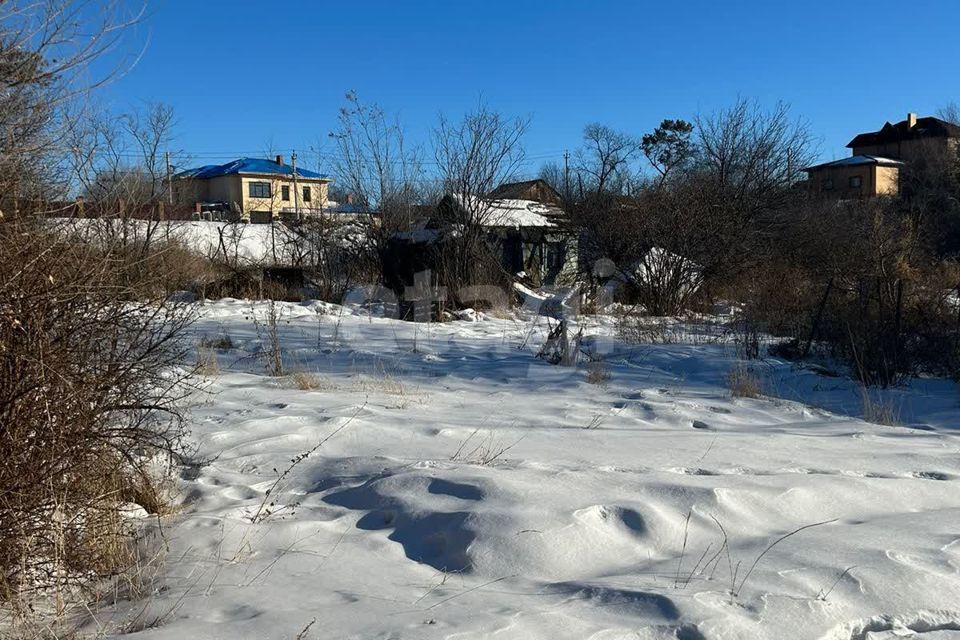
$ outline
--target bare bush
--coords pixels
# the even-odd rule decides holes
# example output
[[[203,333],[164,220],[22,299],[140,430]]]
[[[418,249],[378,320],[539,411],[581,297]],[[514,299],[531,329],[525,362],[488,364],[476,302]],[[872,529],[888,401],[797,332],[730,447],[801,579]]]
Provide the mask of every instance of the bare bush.
[[[199,343],[198,347],[222,351],[230,350],[236,347],[232,338],[228,333],[222,333],[215,336],[204,336]]]
[[[177,456],[185,430],[180,406],[192,390],[186,363],[190,347],[180,339],[191,318],[186,309],[140,295],[153,287],[144,282],[125,284],[126,258],[52,235],[27,222],[0,224],[0,253],[4,254],[5,268],[0,275],[0,437],[5,455],[0,463],[0,599],[16,598],[54,588],[65,589],[123,569],[130,559],[128,544],[133,524],[120,513],[125,503],[135,503],[154,511],[163,509],[156,461]]]
[[[792,119],[786,106],[778,105],[768,112],[747,101],[738,101],[731,108],[696,118],[694,126],[681,120],[667,120],[640,140],[639,147],[658,174],[652,180],[630,182],[628,190],[599,189],[566,206],[568,223],[583,233],[584,249],[583,256],[588,262],[606,258],[613,266],[605,276],[620,284],[622,300],[639,302],[651,315],[679,315],[699,305],[707,283],[728,280],[756,263],[757,250],[775,230],[779,214],[796,199],[796,186],[803,176],[802,169],[811,158],[811,138],[803,123]]]
[[[495,254],[488,237],[488,226],[493,223],[494,206],[489,194],[498,186],[513,179],[524,158],[524,152],[521,142],[530,122],[522,118],[510,119],[481,105],[476,111],[465,115],[461,121],[454,123],[442,116],[434,134],[434,151],[444,190],[449,196],[439,207],[438,215],[447,232],[436,246],[438,274],[441,282],[453,296],[477,284],[488,285],[503,281],[504,275],[499,256]],[[457,303],[470,301],[452,300]]]
[[[198,375],[209,377],[213,377],[220,374],[220,369],[217,354],[215,349],[198,345],[197,349],[195,370]]]
[[[524,436],[508,444],[504,442],[503,438],[496,436],[492,430],[481,436],[479,427],[469,434],[460,444],[457,449],[451,457],[451,461],[486,466],[493,464],[523,440]]]
[[[341,250],[348,253],[343,265],[349,268],[347,277],[360,267],[368,272],[359,274],[343,287],[344,292],[355,282],[376,282],[389,278],[388,244],[396,233],[409,230],[415,217],[417,204],[435,197],[424,178],[422,153],[420,149],[407,143],[404,129],[399,119],[391,119],[379,105],[365,103],[353,92],[346,93],[346,105],[339,110],[337,129],[329,135],[336,141],[338,152],[333,169],[347,195],[353,198],[356,211],[350,227],[351,237],[360,241],[341,243]],[[323,264],[333,264],[332,259]]]
[[[191,392],[190,347],[180,339],[191,319],[187,309],[166,302],[174,250],[137,242],[125,244],[126,234],[89,243],[61,233],[46,220],[63,212],[59,202],[77,191],[76,154],[85,157],[73,142],[89,116],[85,101],[91,85],[107,80],[125,61],[101,56],[117,50],[125,26],[137,20],[125,2],[52,0],[0,3],[0,254],[0,448],[0,601],[6,611],[47,612],[48,607],[32,608],[38,597],[51,595],[57,613],[97,581],[137,563],[134,538],[138,521],[126,515],[134,504],[156,514],[168,513],[168,475],[184,435],[183,402]]]
[[[632,307],[621,311],[615,315],[617,335],[620,339],[629,344],[714,344],[726,339],[728,329],[723,320],[711,316],[699,314],[686,314],[680,318],[670,317],[647,316],[642,313],[642,309]]]
[[[727,385],[732,397],[757,398],[762,395],[762,389],[759,379],[753,370],[742,365],[737,365],[727,374]]]
[[[278,304],[275,299],[269,297],[264,308],[260,310],[254,307],[250,313],[258,336],[261,342],[260,355],[269,376],[279,377],[285,374],[283,351],[280,335],[280,325],[284,320],[285,311],[282,304]]]
[[[873,393],[865,386],[860,389],[863,415],[863,419],[868,422],[889,426],[896,426],[902,424],[900,417],[900,408],[888,397],[884,397],[878,393]]]
[[[549,332],[546,340],[535,356],[543,359],[551,364],[563,366],[575,366],[579,359],[581,354],[580,348],[583,337],[583,327],[579,328],[576,334],[570,337],[567,320],[560,320]]]
[[[958,314],[954,299],[960,277],[960,268],[955,262],[931,256],[894,200],[878,200],[859,202],[805,202],[795,208],[777,233],[783,244],[772,245],[760,253],[754,277],[742,280],[739,292],[730,294],[742,300],[745,318],[762,332],[790,337],[791,341],[776,348],[777,355],[796,358],[818,353],[845,361],[853,375],[866,384],[888,386],[919,372],[953,376],[960,368],[960,353],[957,340]]]
[[[600,360],[592,360],[587,364],[586,380],[588,383],[600,386],[606,386],[610,381],[612,377],[610,372],[604,361]]]

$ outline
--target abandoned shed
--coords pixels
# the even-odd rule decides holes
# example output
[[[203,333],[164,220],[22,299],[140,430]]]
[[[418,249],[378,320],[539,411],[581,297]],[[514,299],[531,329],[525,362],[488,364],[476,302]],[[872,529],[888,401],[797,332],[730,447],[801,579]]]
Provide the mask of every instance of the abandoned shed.
[[[490,253],[498,259],[500,266],[509,279],[536,287],[570,284],[574,280],[577,266],[577,238],[560,225],[562,209],[553,201],[560,196],[542,181],[506,184],[491,192],[491,196],[468,205],[459,194],[445,194],[435,206],[421,209],[421,216],[409,229],[394,235],[389,245],[390,287],[398,291],[413,282],[414,273],[426,270],[436,270],[436,249],[457,234],[466,219],[484,228]],[[531,199],[492,197],[497,194],[535,195],[552,201],[544,202]]]

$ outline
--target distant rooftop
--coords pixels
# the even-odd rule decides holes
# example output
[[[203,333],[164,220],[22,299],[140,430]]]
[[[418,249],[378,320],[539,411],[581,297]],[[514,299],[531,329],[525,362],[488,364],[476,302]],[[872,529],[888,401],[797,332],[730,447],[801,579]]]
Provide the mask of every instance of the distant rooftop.
[[[872,165],[898,167],[904,164],[902,161],[894,159],[870,155],[855,155],[855,156],[844,158],[837,160],[812,166],[806,168],[805,171],[829,167]]]
[[[917,117],[911,113],[908,118],[894,124],[888,122],[880,129],[874,132],[862,133],[854,137],[846,146],[850,148],[895,143],[905,140],[940,137],[960,138],[960,127],[951,123],[935,117]]]
[[[293,168],[289,165],[269,159],[251,158],[241,158],[222,165],[207,165],[179,172],[173,177],[182,178],[188,178],[205,179],[237,174],[268,175],[293,175]],[[297,168],[297,177],[317,179],[328,179],[327,175],[301,168]]]
[[[520,182],[504,183],[488,194],[488,198],[504,200],[514,200],[533,199],[540,202],[555,204],[562,202],[562,196],[543,179],[535,179]]]

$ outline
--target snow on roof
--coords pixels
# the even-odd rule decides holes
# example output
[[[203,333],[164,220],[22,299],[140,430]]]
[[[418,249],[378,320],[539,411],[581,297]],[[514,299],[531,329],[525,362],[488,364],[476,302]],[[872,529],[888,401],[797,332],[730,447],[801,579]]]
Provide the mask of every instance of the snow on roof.
[[[243,174],[293,175],[293,169],[290,165],[280,164],[272,160],[256,158],[242,158],[220,165],[207,165],[177,173],[174,177],[183,178],[207,179],[226,175]],[[298,167],[297,176],[303,178],[326,179],[326,175]]]
[[[484,226],[491,227],[556,227],[555,223],[549,218],[560,214],[561,210],[557,207],[530,200],[508,199],[499,199],[485,203],[485,218]],[[451,194],[455,201],[462,203],[463,197],[457,194]]]
[[[879,156],[867,155],[857,155],[809,167],[804,170],[810,170],[828,167],[853,166],[875,164],[881,166],[901,166],[905,163],[899,160]]]

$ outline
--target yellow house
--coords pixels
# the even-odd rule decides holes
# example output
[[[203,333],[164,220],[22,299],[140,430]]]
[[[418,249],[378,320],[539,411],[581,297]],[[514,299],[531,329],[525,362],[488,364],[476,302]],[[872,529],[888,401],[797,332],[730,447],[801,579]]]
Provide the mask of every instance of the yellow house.
[[[210,212],[212,216],[219,218],[239,219],[246,222],[265,223],[284,217],[297,219],[320,213],[327,206],[329,177],[301,168],[296,169],[284,163],[281,155],[274,160],[243,158],[221,165],[209,165],[177,173],[172,179],[171,190],[174,201],[179,204],[194,204],[199,212]]]
[[[852,150],[852,157],[809,167],[805,170],[808,174],[808,184],[812,192],[826,196],[846,199],[898,195],[901,169],[909,162],[931,154],[955,153],[960,145],[960,127],[932,116],[919,118],[913,113],[909,113],[906,119],[895,124],[888,122],[877,131],[858,134],[846,146]]]
[[[827,197],[835,197],[844,199],[880,196],[884,195],[895,196],[899,190],[899,172],[904,163],[890,158],[868,155],[856,155],[851,157],[806,168],[809,186],[812,191]]]

